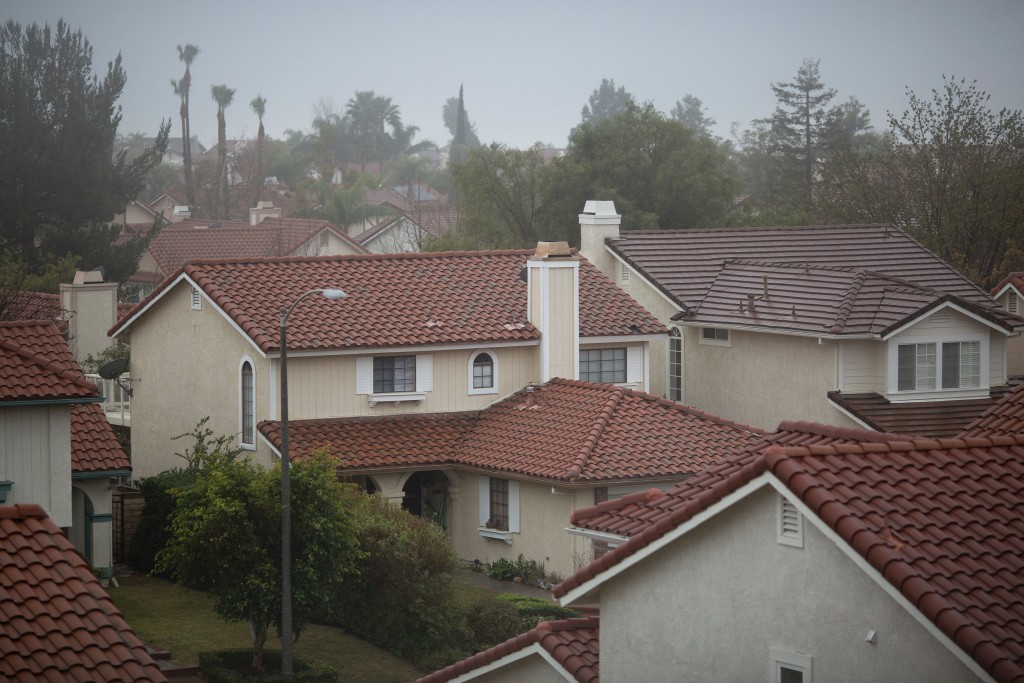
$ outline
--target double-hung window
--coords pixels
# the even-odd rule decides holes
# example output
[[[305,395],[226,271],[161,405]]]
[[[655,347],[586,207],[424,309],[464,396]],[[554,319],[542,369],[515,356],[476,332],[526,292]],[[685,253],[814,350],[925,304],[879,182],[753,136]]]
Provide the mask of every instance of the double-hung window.
[[[980,340],[949,342],[931,342],[908,344],[899,344],[898,349],[898,370],[897,387],[899,391],[923,391],[940,389],[966,389],[979,387],[981,378],[981,355]]]
[[[510,541],[510,534],[520,532],[520,492],[519,481],[481,476],[479,480],[480,487],[479,492],[479,531],[482,536]]]
[[[412,392],[416,390],[416,356],[410,355],[408,356],[386,356],[373,358],[373,392],[377,394],[406,392]]]
[[[586,349],[581,349],[579,353],[579,375],[581,380],[598,383],[625,383],[627,379],[627,355],[626,348]]]

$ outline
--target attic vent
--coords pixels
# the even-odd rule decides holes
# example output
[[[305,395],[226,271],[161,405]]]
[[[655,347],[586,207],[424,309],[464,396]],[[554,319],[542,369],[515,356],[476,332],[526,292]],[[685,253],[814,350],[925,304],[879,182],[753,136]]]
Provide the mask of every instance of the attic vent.
[[[944,324],[949,322],[949,315],[947,311],[943,311],[932,315],[929,319],[929,324]]]
[[[802,517],[794,504],[780,494],[778,510],[778,543],[786,545],[803,548],[803,530]]]
[[[202,300],[201,295],[198,289],[194,285],[191,289],[191,310],[201,310],[202,306]]]
[[[1007,311],[1011,314],[1017,315],[1019,308],[1018,301],[1019,301],[1017,295],[1012,292],[1007,295]]]
[[[630,281],[630,269],[628,265],[623,262],[620,266],[620,281],[625,283]]]

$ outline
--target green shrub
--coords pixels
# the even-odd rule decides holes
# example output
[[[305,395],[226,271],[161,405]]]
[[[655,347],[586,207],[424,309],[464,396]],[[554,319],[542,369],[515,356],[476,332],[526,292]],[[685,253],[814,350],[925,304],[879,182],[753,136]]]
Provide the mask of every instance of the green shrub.
[[[512,562],[504,558],[500,558],[489,564],[486,570],[487,576],[491,579],[513,581],[517,576],[521,578],[523,583],[530,585],[537,585],[545,576],[544,564],[532,560],[528,560],[520,553],[516,561]]]
[[[497,598],[512,605],[516,609],[519,622],[519,628],[520,632],[531,629],[542,621],[548,621],[578,617],[582,616],[578,611],[562,607],[549,601],[533,597],[515,594],[499,594]]]
[[[136,530],[129,542],[127,557],[127,564],[137,571],[145,573],[152,572],[155,566],[155,558],[157,553],[164,548],[170,537],[170,519],[176,503],[172,490],[186,488],[194,482],[194,472],[177,468],[143,479],[140,484],[140,490],[145,501]]]
[[[305,683],[335,683],[339,680],[337,670],[324,664],[293,659],[293,676],[286,677],[278,673],[281,667],[281,652],[276,650],[265,650],[263,660],[268,673],[258,677],[252,670],[253,649],[237,649],[199,653],[200,668],[205,680],[211,683],[283,683],[288,680]]]
[[[330,622],[417,664],[436,663],[438,659],[459,654],[453,644],[466,641],[465,621],[461,616],[453,589],[454,573],[458,566],[458,560],[443,530],[434,524],[411,514],[376,496],[359,494],[353,507],[359,544],[365,556],[357,562],[358,575],[345,584],[331,607]]]
[[[523,632],[519,615],[515,605],[492,594],[487,594],[469,599],[463,606],[464,614],[470,637],[463,645],[464,649],[469,652],[479,652],[505,641]]]
[[[512,581],[516,575],[516,569],[515,564],[508,560],[503,558],[499,558],[487,566],[486,574],[490,579]]]

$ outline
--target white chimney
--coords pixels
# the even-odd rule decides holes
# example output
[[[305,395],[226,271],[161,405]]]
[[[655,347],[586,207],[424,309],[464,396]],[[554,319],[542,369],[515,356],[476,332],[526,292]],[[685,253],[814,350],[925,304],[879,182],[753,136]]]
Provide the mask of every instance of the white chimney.
[[[579,220],[581,232],[581,255],[593,264],[613,281],[617,262],[606,249],[605,244],[606,238],[617,239],[620,234],[621,215],[617,214],[613,201],[587,200],[583,213],[579,214]]]
[[[61,306],[68,319],[68,330],[69,346],[76,359],[80,361],[90,354],[96,356],[111,345],[111,340],[107,335],[107,331],[117,320],[117,283],[107,283],[103,281],[103,274],[99,271],[77,271],[73,283],[60,285]]]
[[[540,382],[546,382],[555,377],[578,379],[579,353],[579,274],[580,256],[572,254],[566,242],[539,242],[535,254],[527,260],[528,306],[528,320],[541,331],[540,350]]]
[[[171,215],[171,223],[178,223],[191,217],[190,208],[184,205],[175,205],[172,210]]]
[[[273,202],[269,201],[259,201],[255,207],[250,209],[250,225],[253,226],[259,225],[265,218],[281,218],[281,207],[275,208]]]

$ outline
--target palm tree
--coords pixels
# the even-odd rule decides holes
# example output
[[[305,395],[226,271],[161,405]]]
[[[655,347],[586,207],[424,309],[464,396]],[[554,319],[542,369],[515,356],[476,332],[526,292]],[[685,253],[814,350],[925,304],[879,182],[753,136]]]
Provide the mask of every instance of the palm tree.
[[[262,162],[262,157],[265,134],[263,119],[265,112],[266,99],[260,94],[250,102],[250,107],[254,113],[258,116],[259,124],[257,139],[257,158],[256,189],[253,206],[260,201],[260,194],[264,184],[264,180]]]
[[[224,112],[233,100],[235,90],[228,87],[224,84],[211,86],[211,95],[218,106],[217,114],[218,128],[218,152],[219,168],[217,178],[218,198],[219,202],[218,217],[226,217],[229,210],[229,196],[227,172],[226,135],[226,125]]]
[[[188,43],[183,46],[179,44],[177,48],[180,61],[185,62],[185,71],[183,77],[178,81],[172,81],[175,92],[181,99],[180,113],[182,121],[183,166],[186,184],[187,201],[190,207],[195,207],[195,195],[192,168],[191,142],[189,108],[189,95],[191,84],[190,66],[200,51],[197,46]]]
[[[347,104],[346,117],[350,123],[352,135],[356,144],[361,164],[361,170],[365,171],[367,161],[374,160],[383,163],[402,154],[415,151],[431,144],[427,142],[412,146],[411,141],[420,130],[415,126],[405,126],[402,121],[399,108],[389,97],[378,96],[372,91],[357,91],[355,95]]]

